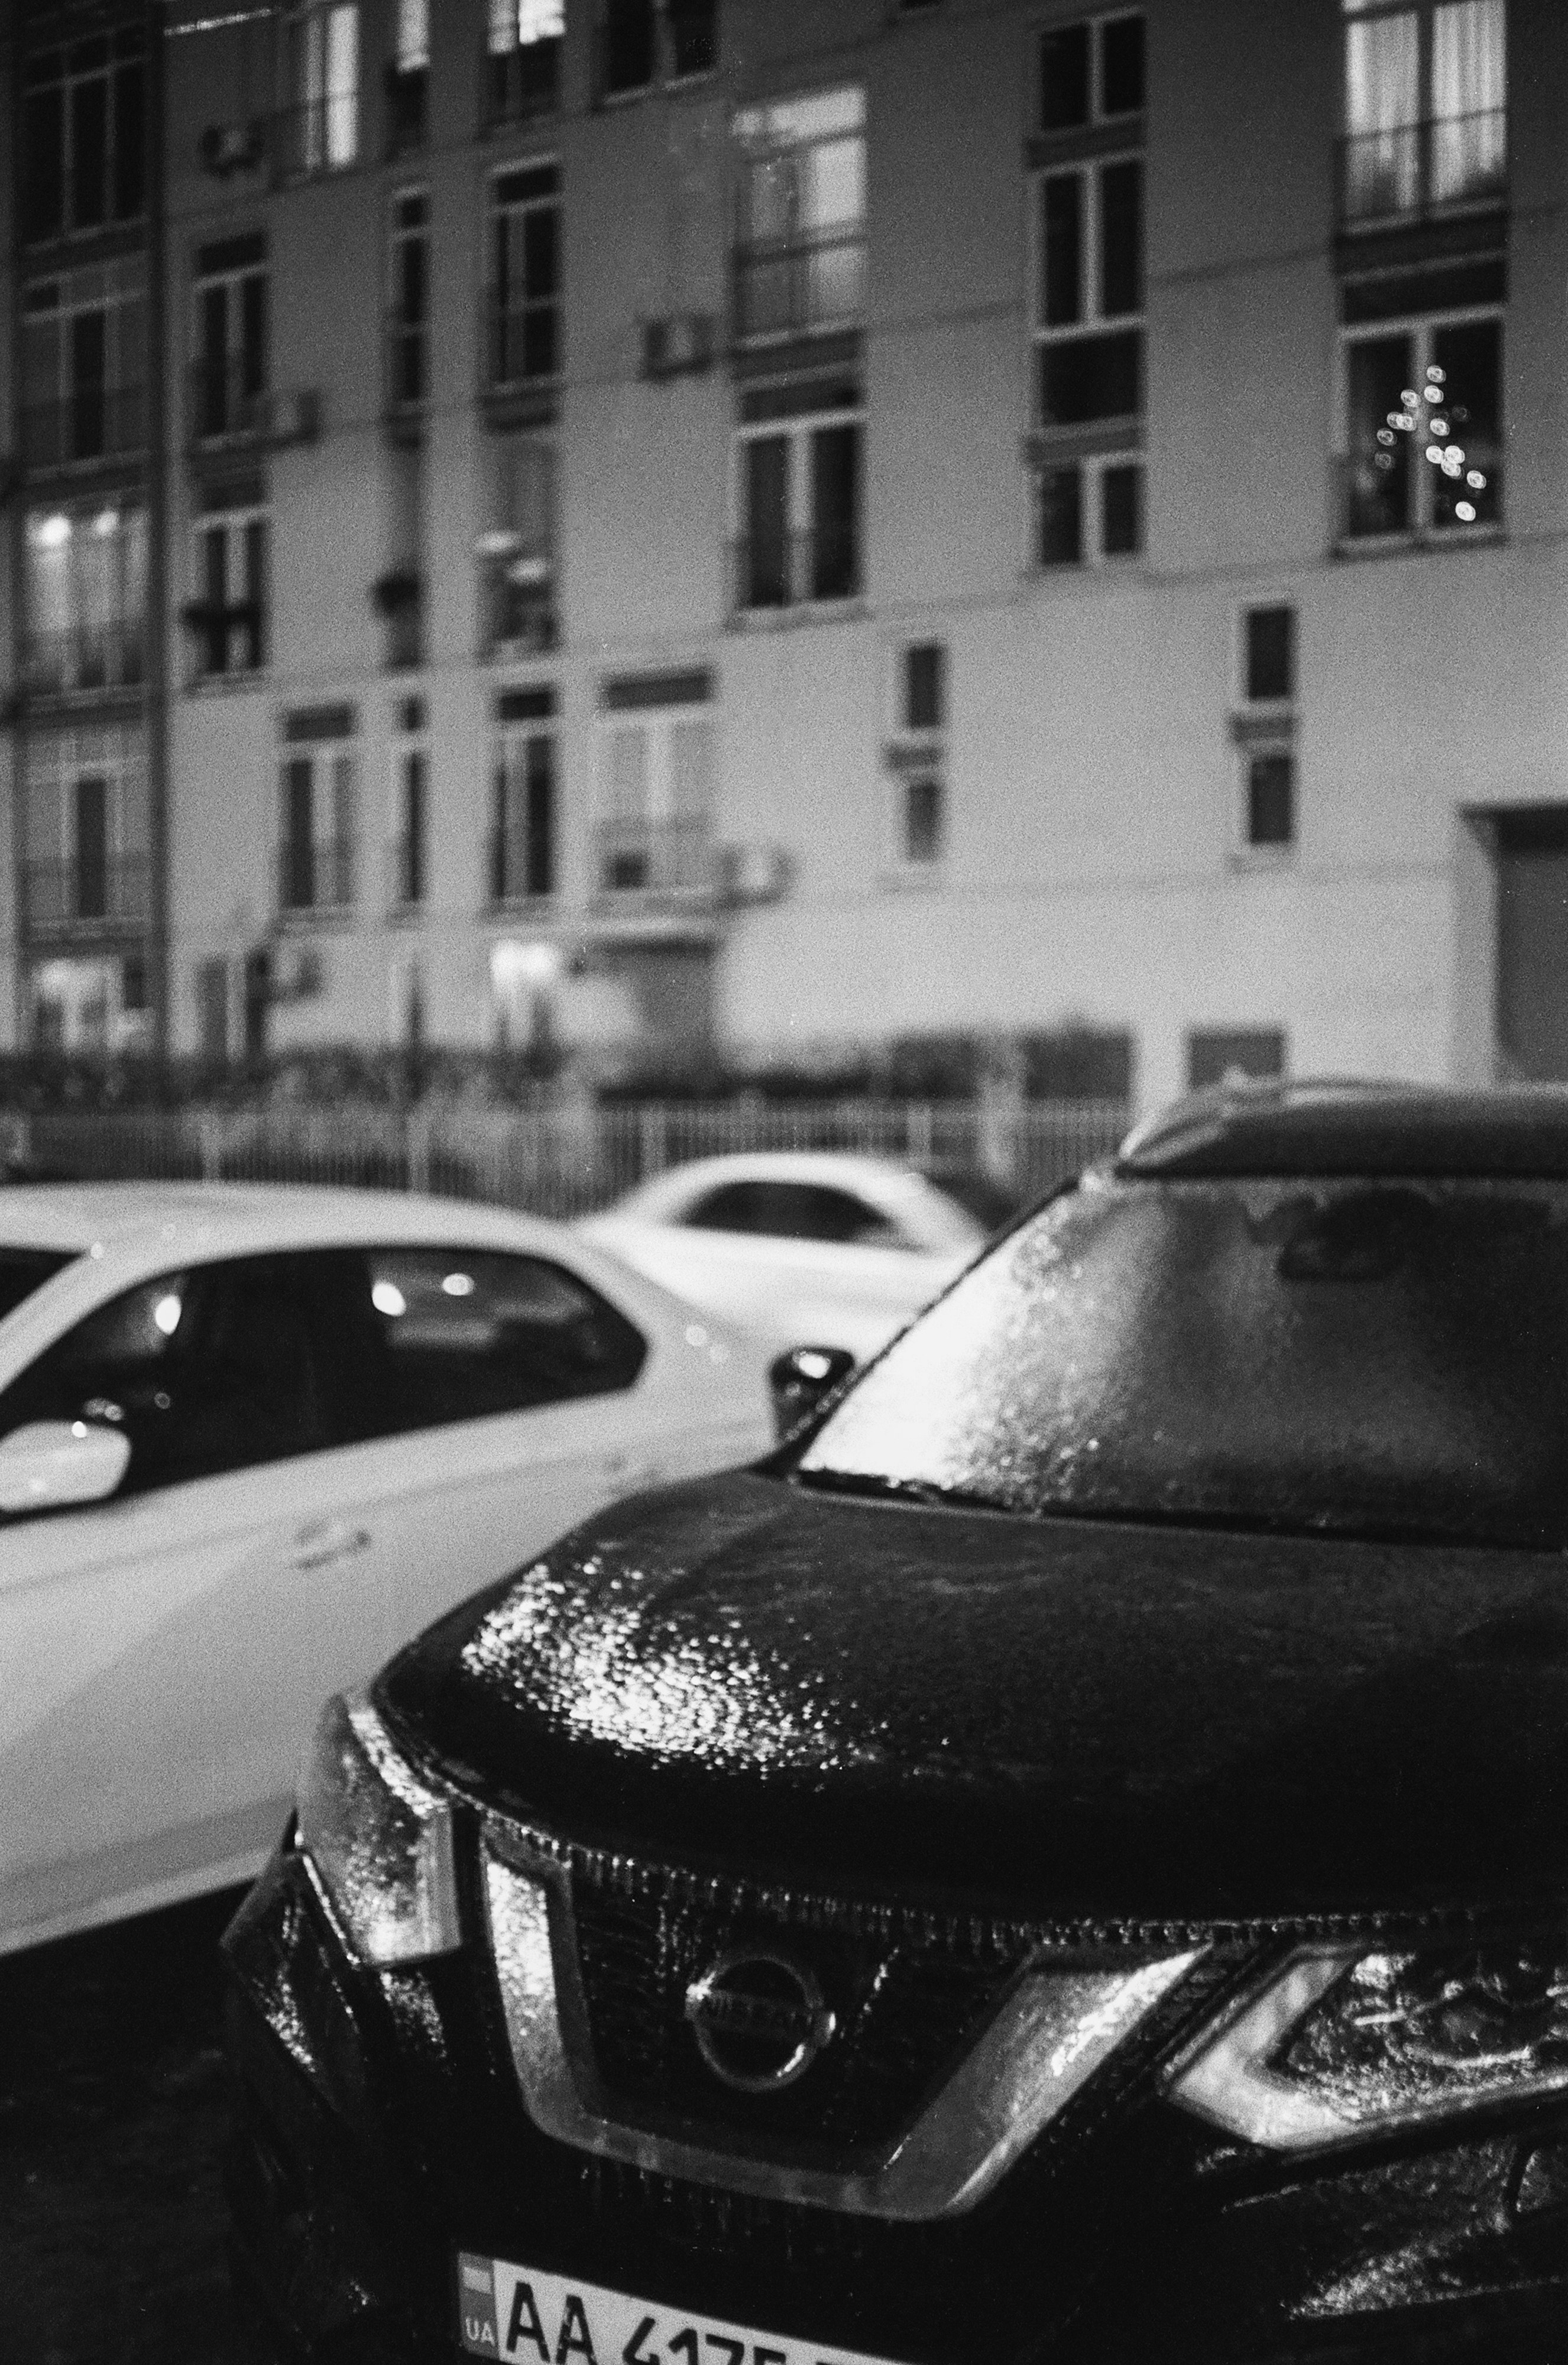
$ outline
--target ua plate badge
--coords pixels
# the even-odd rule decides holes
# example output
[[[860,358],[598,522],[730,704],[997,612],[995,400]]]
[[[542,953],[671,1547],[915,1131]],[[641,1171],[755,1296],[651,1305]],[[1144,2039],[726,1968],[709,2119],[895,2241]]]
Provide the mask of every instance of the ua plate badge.
[[[461,2346],[469,2355],[535,2365],[891,2365],[891,2361],[690,2315],[577,2280],[476,2255],[462,2254],[457,2264]]]

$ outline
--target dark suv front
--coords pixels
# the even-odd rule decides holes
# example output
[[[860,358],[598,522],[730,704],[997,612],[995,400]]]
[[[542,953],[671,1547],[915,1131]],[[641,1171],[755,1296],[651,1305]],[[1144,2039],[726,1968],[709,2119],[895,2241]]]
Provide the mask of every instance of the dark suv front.
[[[329,1709],[301,1788],[300,1822],[228,1938],[239,2124],[230,2169],[240,2262],[299,2342],[322,2353],[801,2365],[860,2358],[928,2365],[1054,2358],[1549,2357],[1568,2300],[1568,1616],[1559,1344],[1568,1328],[1568,1131],[1554,1171],[1481,1171],[1485,1130],[1411,1138],[1238,1152],[1235,1130],[1094,1179],[1022,1226],[771,1467],[624,1504],[402,1653],[369,1696]]]

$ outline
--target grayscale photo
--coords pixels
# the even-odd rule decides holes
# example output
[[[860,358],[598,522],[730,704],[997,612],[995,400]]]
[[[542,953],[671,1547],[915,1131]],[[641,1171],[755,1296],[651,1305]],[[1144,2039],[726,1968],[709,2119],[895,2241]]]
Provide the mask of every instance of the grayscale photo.
[[[1541,0],[0,0],[0,2365],[1568,2365],[1568,5]]]

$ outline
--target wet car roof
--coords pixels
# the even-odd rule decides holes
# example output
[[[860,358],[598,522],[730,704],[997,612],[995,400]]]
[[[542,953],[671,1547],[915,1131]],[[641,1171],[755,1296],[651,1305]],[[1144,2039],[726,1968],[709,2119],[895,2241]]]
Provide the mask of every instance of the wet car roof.
[[[1465,1090],[1345,1080],[1220,1086],[1181,1101],[1130,1135],[1116,1156],[1115,1171],[1123,1176],[1158,1178],[1298,1175],[1384,1175],[1568,1179],[1568,1087],[1543,1086]]]

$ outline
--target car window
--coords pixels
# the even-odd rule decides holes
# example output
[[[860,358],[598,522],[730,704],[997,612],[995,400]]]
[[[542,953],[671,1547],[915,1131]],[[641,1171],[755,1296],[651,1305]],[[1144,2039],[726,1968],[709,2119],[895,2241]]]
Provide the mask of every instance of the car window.
[[[0,1319],[2,1319],[57,1272],[74,1261],[74,1252],[12,1248],[0,1250]]]
[[[984,1502],[1012,1511],[1217,1522],[1344,1535],[1456,1540],[1562,1549],[1568,1538],[1568,1193],[1550,1183],[1307,1179],[1159,1183],[1094,1181],[1056,1202],[1007,1239],[888,1351],[802,1449],[798,1472],[809,1483]]]
[[[362,1338],[358,1422],[361,1435],[416,1430],[625,1390],[635,1382],[648,1350],[641,1331],[585,1283],[549,1261],[487,1251],[419,1247],[375,1248],[364,1259],[364,1300],[370,1315]]]
[[[688,1226],[705,1229],[846,1244],[906,1245],[901,1234],[885,1214],[854,1193],[834,1186],[758,1178],[724,1183],[694,1202],[683,1220]]]
[[[0,1395],[0,1436],[38,1419],[86,1419],[121,1428],[133,1452],[121,1493],[140,1492],[313,1452],[330,1442],[312,1331],[306,1260],[266,1255],[164,1272],[97,1308],[54,1343]]]

